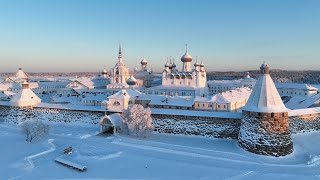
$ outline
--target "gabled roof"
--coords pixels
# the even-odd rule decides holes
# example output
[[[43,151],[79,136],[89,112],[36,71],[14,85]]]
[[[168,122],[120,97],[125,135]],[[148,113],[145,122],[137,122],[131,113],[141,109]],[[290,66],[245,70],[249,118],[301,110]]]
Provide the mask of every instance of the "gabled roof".
[[[277,88],[282,88],[293,89],[297,89],[311,91],[315,91],[319,90],[317,88],[307,84],[291,83],[277,83],[275,84]]]
[[[134,89],[123,89],[118,92],[108,97],[108,99],[123,99],[133,97],[138,97],[142,94],[141,92]]]
[[[173,106],[179,106],[188,107],[192,107],[194,103],[194,98],[190,96],[173,96],[155,95],[149,95],[145,94],[140,96],[139,96],[138,100],[150,100],[149,106],[150,105],[156,105]]]

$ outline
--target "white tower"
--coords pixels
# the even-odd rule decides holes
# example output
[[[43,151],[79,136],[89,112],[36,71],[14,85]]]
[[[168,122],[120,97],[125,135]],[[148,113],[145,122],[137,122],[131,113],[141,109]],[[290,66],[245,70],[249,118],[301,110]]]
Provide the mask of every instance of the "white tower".
[[[111,70],[111,83],[119,83],[126,84],[126,82],[129,78],[130,77],[128,67],[127,69],[124,63],[123,64],[122,56],[122,52],[121,45],[119,45],[119,50],[118,61],[116,65]]]

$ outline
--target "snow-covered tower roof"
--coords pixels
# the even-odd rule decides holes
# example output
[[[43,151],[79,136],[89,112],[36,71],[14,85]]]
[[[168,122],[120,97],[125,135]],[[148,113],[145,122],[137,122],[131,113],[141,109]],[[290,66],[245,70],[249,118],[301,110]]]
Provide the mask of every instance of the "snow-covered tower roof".
[[[12,80],[16,82],[21,83],[25,81],[28,81],[29,78],[28,77],[24,71],[23,72],[22,68],[19,68],[16,74],[15,75],[15,76],[9,78]]]
[[[29,88],[29,85],[27,81],[26,81],[22,83],[22,87],[23,87],[18,93],[14,95],[10,102],[11,105],[14,106],[20,107],[33,106],[39,103],[41,103],[41,99]]]
[[[260,66],[261,74],[258,79],[254,87],[249,99],[246,104],[242,109],[242,110],[254,112],[286,112],[290,110],[285,107],[285,106],[277,90],[273,81],[270,76],[269,72],[269,68],[268,64],[264,63]]]
[[[22,69],[23,68],[19,68],[15,76],[16,78],[27,79],[28,79],[28,77]]]

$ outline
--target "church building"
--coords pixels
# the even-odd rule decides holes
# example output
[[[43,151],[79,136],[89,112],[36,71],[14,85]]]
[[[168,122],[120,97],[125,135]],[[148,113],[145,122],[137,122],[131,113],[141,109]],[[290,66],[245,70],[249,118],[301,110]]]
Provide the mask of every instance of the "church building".
[[[206,81],[207,83],[205,65],[197,61],[194,65],[194,69],[192,69],[192,62],[193,58],[189,53],[186,45],[186,52],[181,58],[182,64],[183,62],[181,71],[179,71],[175,63],[174,59],[170,59],[170,62],[167,62],[164,67],[165,67],[162,73],[162,85],[154,87],[149,88],[146,90],[147,94],[161,95],[194,96],[207,96],[207,90]]]

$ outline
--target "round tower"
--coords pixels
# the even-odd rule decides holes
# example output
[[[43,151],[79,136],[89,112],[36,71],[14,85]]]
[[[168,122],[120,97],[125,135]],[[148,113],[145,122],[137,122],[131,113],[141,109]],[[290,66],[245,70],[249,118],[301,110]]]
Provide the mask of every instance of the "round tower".
[[[242,121],[238,138],[238,143],[240,147],[252,153],[273,156],[284,156],[293,152],[293,144],[289,127],[288,118],[288,110],[283,103],[279,94],[270,76],[268,63],[263,63],[260,68],[261,73],[246,104],[242,109]]]

